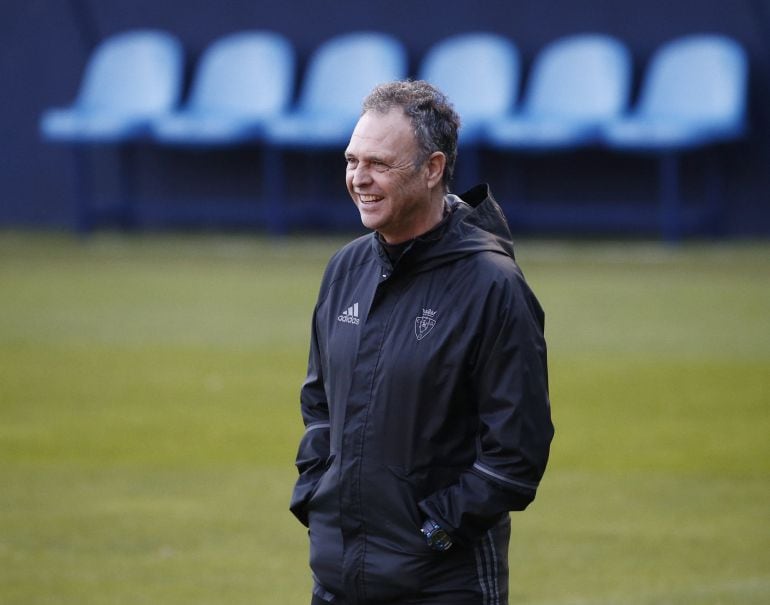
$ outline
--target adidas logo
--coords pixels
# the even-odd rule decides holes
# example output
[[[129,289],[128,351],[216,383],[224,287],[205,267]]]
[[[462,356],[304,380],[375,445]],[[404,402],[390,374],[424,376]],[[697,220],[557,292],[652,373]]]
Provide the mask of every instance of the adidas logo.
[[[355,325],[359,325],[360,321],[359,316],[359,303],[357,302],[344,311],[338,316],[337,321],[345,323],[349,323]]]

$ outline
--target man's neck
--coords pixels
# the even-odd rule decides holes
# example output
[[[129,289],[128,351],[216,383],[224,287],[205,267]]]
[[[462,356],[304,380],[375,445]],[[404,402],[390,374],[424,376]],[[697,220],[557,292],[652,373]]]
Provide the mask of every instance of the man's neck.
[[[395,264],[408,247],[417,239],[439,239],[443,227],[447,221],[451,210],[450,205],[444,200],[442,208],[442,213],[439,221],[426,231],[412,238],[396,243],[389,243],[378,231],[377,236],[383,248],[393,264]]]
[[[382,232],[378,232],[378,236],[381,241],[390,245],[394,246],[411,241],[426,234],[434,229],[444,218],[448,212],[448,205],[444,195],[442,194],[439,200],[435,200],[431,205],[431,209],[425,221],[422,221],[422,226],[415,229],[413,235],[393,239],[389,239]]]

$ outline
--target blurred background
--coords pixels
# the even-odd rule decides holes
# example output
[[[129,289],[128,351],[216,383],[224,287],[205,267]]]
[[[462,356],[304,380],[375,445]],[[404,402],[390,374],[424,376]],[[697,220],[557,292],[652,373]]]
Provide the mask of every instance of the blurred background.
[[[360,72],[417,77],[427,75],[451,89],[467,124],[455,189],[471,187],[475,178],[491,182],[517,231],[531,233],[637,233],[675,237],[684,234],[766,236],[770,231],[770,9],[764,0],[677,2],[594,1],[588,4],[555,1],[545,3],[430,1],[361,5],[355,2],[195,0],[181,4],[144,1],[6,1],[0,8],[3,29],[0,75],[5,83],[0,124],[7,146],[0,168],[0,226],[76,228],[84,200],[98,207],[124,204],[120,211],[90,217],[92,221],[158,226],[355,229],[355,217],[346,206],[338,157],[345,143],[329,133],[311,138],[313,128],[275,128],[266,133],[259,120],[290,112],[350,111],[348,97],[370,87]],[[258,61],[236,51],[226,61],[222,80],[231,82],[231,89],[217,88],[221,95],[239,95],[263,106],[261,118],[203,93],[205,111],[230,114],[232,123],[207,137],[192,125],[151,129],[148,123],[195,103],[196,78],[201,78],[204,54],[220,39],[245,30],[263,30],[283,37],[289,59],[267,59],[279,73],[232,90],[240,61]],[[137,29],[161,30],[174,37],[179,55],[166,72],[148,77],[112,68],[122,86],[110,97],[101,81],[94,82],[95,99],[84,90],[85,70],[98,45],[113,36]],[[376,53],[343,67],[328,67],[335,80],[324,87],[313,81],[313,55],[334,37],[358,31],[377,32],[393,37],[400,46],[392,68],[383,68]],[[430,50],[454,35],[481,32],[503,38],[513,46],[515,62],[503,63],[465,52],[454,73],[428,66]],[[691,35],[725,35],[740,46],[742,56],[732,63],[714,54],[692,52],[662,76],[662,83],[652,83],[655,54],[666,45]],[[535,72],[548,46],[566,38],[587,34],[610,35],[621,48],[601,56],[602,50],[567,53],[550,76]],[[675,190],[693,212],[668,229],[661,224],[660,193]],[[638,116],[654,120],[644,133],[601,129],[605,123]],[[164,99],[127,101],[165,78],[173,80]],[[144,122],[105,126],[103,114],[136,112]],[[566,120],[594,130],[549,137]],[[276,159],[262,157],[275,148],[283,148],[283,177],[276,177]],[[76,116],[45,116],[52,108],[74,108]],[[512,116],[525,121],[540,118],[540,126],[501,123]],[[329,88],[339,91],[331,106],[323,98]],[[114,96],[124,102],[122,109],[110,110]],[[475,120],[487,129],[474,134]],[[663,167],[663,155],[677,156]],[[271,209],[276,194],[284,201]]]
[[[395,75],[429,78],[448,90],[464,119],[455,190],[487,180],[507,214],[517,245],[517,259],[546,312],[551,397],[556,433],[548,470],[533,506],[512,518],[510,602],[531,605],[758,605],[770,602],[770,116],[770,6],[766,0],[532,2],[237,0],[170,2],[142,0],[12,0],[0,3],[0,129],[5,147],[0,164],[0,604],[307,604],[310,587],[305,529],[287,512],[301,423],[298,395],[305,371],[310,318],[324,266],[332,253],[362,229],[344,188],[342,156],[362,98],[375,82]]]

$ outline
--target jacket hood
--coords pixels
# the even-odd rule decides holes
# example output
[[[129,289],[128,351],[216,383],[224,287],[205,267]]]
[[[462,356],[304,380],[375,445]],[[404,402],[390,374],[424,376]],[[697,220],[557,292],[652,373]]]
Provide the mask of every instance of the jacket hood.
[[[488,184],[480,184],[459,195],[450,194],[445,197],[450,209],[450,215],[444,227],[423,236],[417,237],[405,251],[397,263],[399,268],[406,269],[426,270],[460,257],[484,251],[491,251],[506,255],[515,260],[513,238],[502,210],[494,198]],[[383,264],[390,265],[389,260],[379,241],[377,234],[372,233],[372,243]]]

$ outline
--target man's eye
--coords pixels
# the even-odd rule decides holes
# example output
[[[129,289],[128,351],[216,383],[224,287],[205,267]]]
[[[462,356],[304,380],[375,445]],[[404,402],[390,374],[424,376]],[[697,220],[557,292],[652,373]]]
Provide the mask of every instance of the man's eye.
[[[372,164],[373,169],[379,172],[384,172],[390,169],[390,166],[384,162],[375,160]]]
[[[354,169],[358,166],[358,161],[353,158],[346,158],[346,167],[349,169]]]

